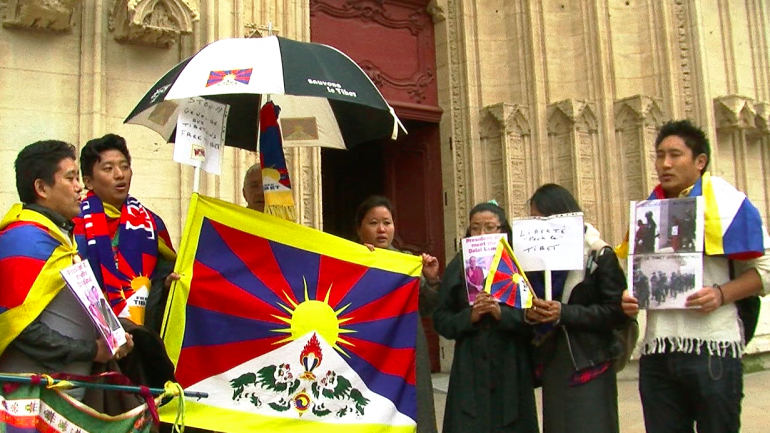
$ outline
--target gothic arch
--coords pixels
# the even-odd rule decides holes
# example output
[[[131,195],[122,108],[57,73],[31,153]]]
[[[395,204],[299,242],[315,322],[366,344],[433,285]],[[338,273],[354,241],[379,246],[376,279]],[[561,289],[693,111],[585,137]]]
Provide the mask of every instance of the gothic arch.
[[[116,0],[111,12],[109,22],[109,28],[114,34],[117,41],[146,45],[151,45],[167,47],[173,45],[181,34],[190,34],[194,31],[193,23],[199,20],[198,9],[187,0]]]

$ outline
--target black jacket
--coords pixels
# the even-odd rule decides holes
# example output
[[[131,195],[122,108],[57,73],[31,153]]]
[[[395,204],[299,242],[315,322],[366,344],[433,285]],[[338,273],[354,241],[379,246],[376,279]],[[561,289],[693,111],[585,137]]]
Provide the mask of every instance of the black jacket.
[[[613,250],[608,246],[598,251],[598,255],[589,255],[589,257],[596,257],[596,261],[587,267],[586,277],[573,288],[567,304],[563,304],[559,323],[561,331],[566,334],[572,360],[576,370],[580,370],[612,360],[619,355],[620,347],[613,334],[613,330],[621,328],[628,319],[621,307],[622,294],[627,285],[625,275]]]

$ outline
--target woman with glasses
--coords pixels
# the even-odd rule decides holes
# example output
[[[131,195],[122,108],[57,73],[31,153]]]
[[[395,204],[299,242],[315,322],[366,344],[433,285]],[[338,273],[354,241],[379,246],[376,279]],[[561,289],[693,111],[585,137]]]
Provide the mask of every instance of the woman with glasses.
[[[356,231],[359,241],[374,251],[374,247],[395,250],[392,244],[395,233],[395,228],[392,205],[387,198],[380,196],[372,196],[360,204],[356,213]],[[418,319],[418,328],[416,344],[416,382],[417,404],[417,433],[437,433],[433,396],[433,390],[427,340],[421,321]],[[423,268],[423,276],[419,290],[419,311],[421,316],[430,316],[436,304],[438,295],[436,290],[440,282],[439,275],[439,264],[436,258],[427,254],[422,254]]]
[[[447,397],[443,428],[443,433],[484,433],[488,432],[539,433],[530,360],[531,326],[525,323],[523,311],[500,303],[487,292],[480,292],[471,306],[468,301],[462,253],[459,253],[447,266],[439,292],[439,303],[434,314],[434,325],[438,333],[446,338],[456,341]],[[470,224],[465,237],[496,233],[506,233],[510,243],[511,229],[502,209],[494,203],[480,203],[470,211]]]
[[[611,362],[617,351],[613,330],[627,322],[621,307],[622,293],[626,286],[626,279],[613,250],[602,240],[598,231],[587,222],[584,226],[584,239],[583,258],[586,265],[584,270],[552,272],[552,301],[544,301],[544,272],[528,272],[528,278],[539,299],[534,299],[533,308],[527,309],[527,320],[538,323],[535,327],[537,370],[542,372],[543,394],[543,433],[583,432],[614,433],[619,432],[616,373]],[[569,191],[557,184],[545,184],[535,191],[529,201],[531,216],[548,216],[582,211]]]

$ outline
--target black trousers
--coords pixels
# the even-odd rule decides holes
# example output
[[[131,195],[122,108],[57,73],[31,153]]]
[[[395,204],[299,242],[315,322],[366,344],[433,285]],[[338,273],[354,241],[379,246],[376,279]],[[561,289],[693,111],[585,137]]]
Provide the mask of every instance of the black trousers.
[[[650,433],[693,433],[697,425],[697,433],[738,433],[740,429],[741,402],[743,397],[743,377],[741,359],[711,355],[703,347],[700,354],[682,353],[678,352],[661,354],[645,355],[641,357],[639,387],[643,408],[646,431]]]

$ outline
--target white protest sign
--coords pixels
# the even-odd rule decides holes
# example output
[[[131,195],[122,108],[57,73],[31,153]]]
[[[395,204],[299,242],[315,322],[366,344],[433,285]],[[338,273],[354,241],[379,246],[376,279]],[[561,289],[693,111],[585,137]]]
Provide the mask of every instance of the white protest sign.
[[[105,298],[88,261],[85,260],[62,270],[61,274],[67,285],[75,295],[113,354],[117,352],[120,346],[126,343],[125,332],[109,304]]]
[[[229,105],[197,97],[181,100],[178,116],[173,160],[177,162],[201,168],[207,172],[217,175],[221,174],[222,157],[227,118],[229,111]]]
[[[549,217],[536,217],[511,221],[512,229],[512,246],[514,253],[522,268],[526,271],[540,271],[545,270],[554,271],[583,269],[584,222],[582,213],[559,214]]]

